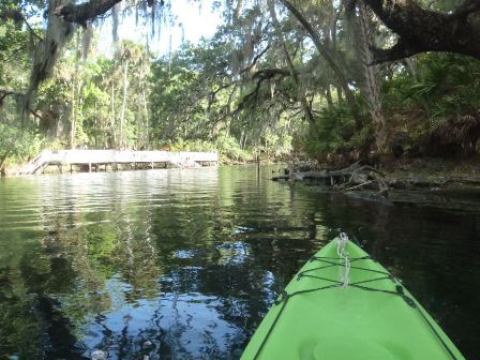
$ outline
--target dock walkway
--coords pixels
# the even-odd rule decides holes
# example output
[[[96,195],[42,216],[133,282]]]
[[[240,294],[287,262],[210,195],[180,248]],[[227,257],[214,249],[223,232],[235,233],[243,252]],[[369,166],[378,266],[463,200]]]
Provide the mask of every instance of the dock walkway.
[[[70,170],[74,166],[88,166],[88,171],[92,171],[92,168],[97,168],[101,165],[111,165],[117,168],[119,164],[126,165],[130,164],[134,166],[148,167],[153,168],[160,165],[175,167],[189,167],[217,165],[219,160],[218,152],[181,152],[159,151],[108,150],[61,150],[57,151],[45,150],[21,170],[21,174],[29,175],[37,173],[43,170],[50,165],[56,165],[62,170],[63,166],[70,166]]]

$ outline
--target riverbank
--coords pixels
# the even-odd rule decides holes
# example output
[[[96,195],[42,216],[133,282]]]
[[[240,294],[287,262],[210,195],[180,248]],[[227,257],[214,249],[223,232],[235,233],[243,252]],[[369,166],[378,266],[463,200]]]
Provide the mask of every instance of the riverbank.
[[[379,190],[384,193],[387,187],[390,192],[394,190],[422,191],[451,191],[472,189],[480,191],[480,157],[473,157],[469,159],[451,159],[429,158],[405,159],[390,159],[374,166],[367,166],[369,173],[378,173],[385,185],[380,189],[375,184],[367,183],[368,179],[360,177],[357,182],[343,188],[334,187],[334,190],[350,191]],[[289,180],[292,174],[286,174],[290,171],[302,172],[311,171],[321,171],[326,170],[330,172],[343,171],[340,167],[329,164],[322,164],[309,160],[299,160],[299,156],[286,156],[267,158],[263,156],[255,158],[233,158],[221,155],[219,164],[223,166],[238,166],[259,163],[263,164],[280,163],[288,163],[288,169],[283,170],[279,173],[273,174],[273,180]],[[14,163],[7,164],[0,170],[1,176],[16,176],[26,164]],[[116,168],[109,167],[108,171],[121,170],[132,170],[140,167],[123,165]],[[44,173],[53,174],[61,172],[57,166],[50,166]],[[310,177],[296,176],[295,180],[303,180],[310,183],[319,183]],[[77,167],[74,172],[88,171],[88,169]],[[103,171],[105,169],[96,169],[94,170]]]
[[[463,189],[471,187],[480,189],[480,158],[473,158],[464,160],[428,158],[411,159],[388,162],[381,168],[390,187],[398,189]]]
[[[346,167],[341,168],[325,164],[311,163],[297,163],[291,164],[279,174],[275,174],[272,179],[279,181],[287,180],[292,181],[298,181],[325,186],[330,190],[347,192],[354,191],[366,191],[380,192],[382,196],[387,197],[392,190],[425,191],[433,191],[446,190],[450,191],[471,189],[480,190],[480,159],[472,158],[464,160],[429,158],[390,160],[373,166],[359,162]]]

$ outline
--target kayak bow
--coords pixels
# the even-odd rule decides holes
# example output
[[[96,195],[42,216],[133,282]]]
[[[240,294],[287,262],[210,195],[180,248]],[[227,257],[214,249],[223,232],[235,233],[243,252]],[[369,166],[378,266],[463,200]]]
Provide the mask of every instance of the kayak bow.
[[[291,281],[276,301],[254,334],[242,356],[241,360],[256,360],[260,359],[275,360],[308,360],[388,360],[392,359],[411,360],[459,360],[464,358],[448,337],[426,311],[404,287],[381,265],[375,261],[364,251],[354,243],[337,238],[326,245],[310,259]],[[342,256],[342,246],[349,257]]]

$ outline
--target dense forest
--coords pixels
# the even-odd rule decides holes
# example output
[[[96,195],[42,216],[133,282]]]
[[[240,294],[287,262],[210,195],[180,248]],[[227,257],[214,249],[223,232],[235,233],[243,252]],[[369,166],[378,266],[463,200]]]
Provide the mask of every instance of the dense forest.
[[[44,148],[218,150],[227,158],[244,161],[261,154],[270,159],[303,154],[321,161],[345,163],[374,158],[468,157],[476,154],[480,128],[480,52],[476,36],[480,34],[478,1],[426,0],[307,1],[287,0],[244,1],[215,3],[224,20],[213,37],[194,44],[187,42],[177,49],[158,55],[149,45],[169,19],[169,2],[101,0],[71,2],[60,0],[5,0],[0,4],[0,168],[27,161]],[[117,31],[126,17],[134,17],[152,28],[146,41],[136,43],[118,38]],[[99,32],[110,31],[112,26],[111,52],[101,49]]]

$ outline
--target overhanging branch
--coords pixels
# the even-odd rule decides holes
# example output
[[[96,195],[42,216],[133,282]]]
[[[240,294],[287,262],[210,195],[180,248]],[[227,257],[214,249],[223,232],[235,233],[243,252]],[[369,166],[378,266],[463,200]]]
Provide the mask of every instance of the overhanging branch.
[[[476,0],[466,0],[463,4],[458,7],[453,13],[453,16],[459,17],[463,17],[467,16],[472,13],[480,11],[480,1]]]
[[[55,10],[55,14],[63,18],[63,20],[69,22],[73,23],[77,23],[83,26],[89,21],[92,20],[98,16],[102,15],[109,11],[113,6],[122,1],[123,0],[91,0],[84,3],[77,4],[69,3],[64,5],[58,6]]]
[[[412,48],[407,45],[404,41],[400,39],[394,46],[390,48],[384,49],[374,47],[370,47],[373,54],[373,62],[367,65],[374,65],[386,62],[399,60],[407,58],[421,52],[421,50]]]
[[[375,56],[373,63],[379,63],[397,60],[411,56],[418,53],[431,51],[440,52],[449,52],[467,55],[480,59],[480,15],[480,0],[466,0],[461,6],[449,13],[444,13],[423,9],[415,0],[362,0],[370,7],[385,25],[399,36],[399,41],[392,48],[384,49],[373,49]]]
[[[256,55],[251,63],[252,64],[250,64],[239,72],[239,74],[241,74],[255,67],[259,59],[267,52],[270,47],[270,45],[267,45],[260,53]]]
[[[252,79],[256,79],[258,78],[262,80],[270,79],[278,75],[282,77],[289,76],[291,75],[289,71],[290,70],[284,69],[273,68],[269,68],[267,69],[262,69],[257,71],[252,75]]]
[[[4,101],[7,96],[25,96],[25,94],[14,90],[8,89],[0,89],[0,107],[2,107]]]

